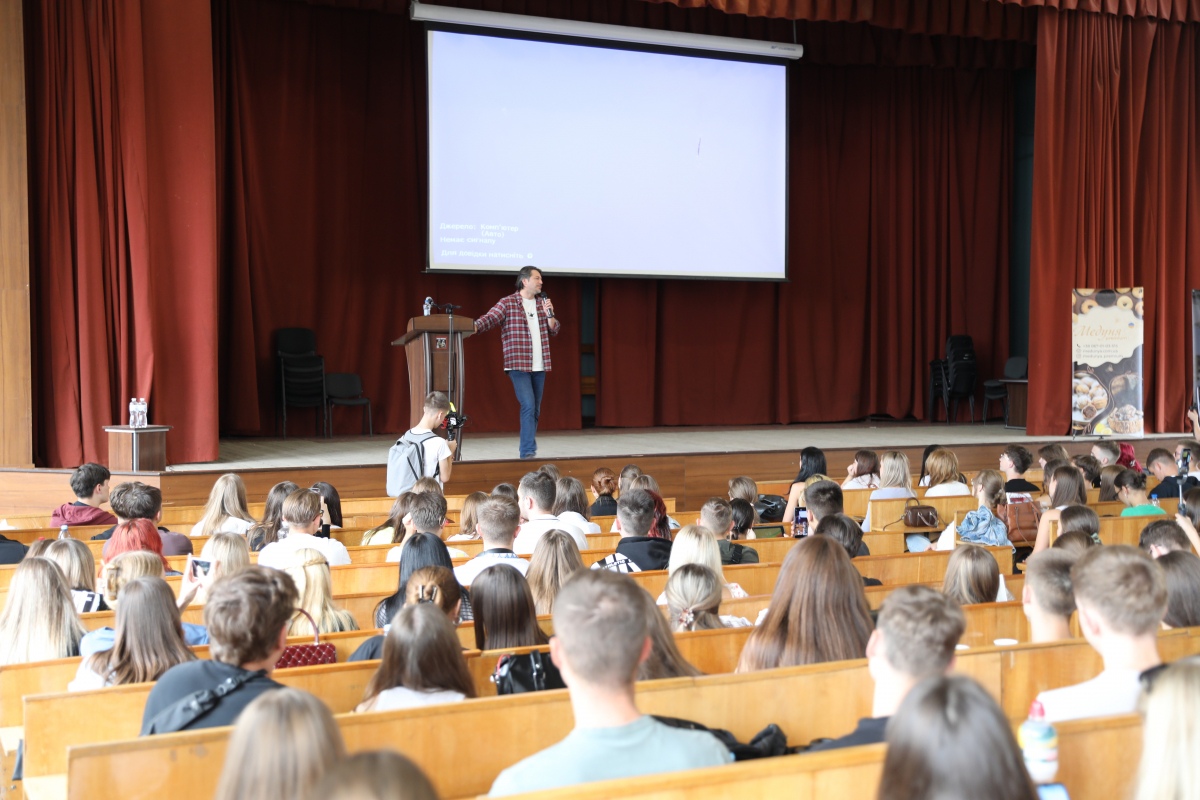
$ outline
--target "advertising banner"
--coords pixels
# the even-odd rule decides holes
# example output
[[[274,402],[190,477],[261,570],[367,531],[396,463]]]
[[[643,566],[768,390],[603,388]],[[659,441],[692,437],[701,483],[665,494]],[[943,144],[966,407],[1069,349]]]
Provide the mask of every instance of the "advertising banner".
[[[1075,289],[1072,295],[1073,332],[1072,339],[1072,431],[1084,435],[1111,435],[1123,437],[1142,437],[1144,428],[1142,362],[1144,331],[1143,326],[1144,296],[1143,287],[1128,289]]]

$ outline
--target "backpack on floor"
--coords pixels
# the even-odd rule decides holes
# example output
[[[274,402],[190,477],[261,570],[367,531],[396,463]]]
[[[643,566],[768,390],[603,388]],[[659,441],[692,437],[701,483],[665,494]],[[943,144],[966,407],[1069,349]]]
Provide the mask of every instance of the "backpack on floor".
[[[412,431],[408,431],[390,448],[388,456],[386,489],[388,496],[397,497],[411,490],[417,481],[424,476],[424,442],[438,435],[432,431],[415,436]],[[435,470],[434,477],[440,473],[440,464]]]

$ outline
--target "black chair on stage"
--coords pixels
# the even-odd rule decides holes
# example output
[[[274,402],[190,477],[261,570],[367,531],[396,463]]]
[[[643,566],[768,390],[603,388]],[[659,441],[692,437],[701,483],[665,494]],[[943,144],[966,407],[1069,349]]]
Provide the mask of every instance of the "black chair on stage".
[[[947,425],[956,418],[959,399],[967,399],[969,403],[971,423],[974,423],[974,401],[977,379],[977,364],[972,337],[964,335],[948,337],[946,348],[946,358],[942,365],[942,398],[947,410]]]
[[[983,411],[984,423],[988,421],[988,413],[990,402],[998,400],[1003,402],[1003,418],[1007,426],[1008,422],[1008,387],[998,379],[991,379],[984,382],[984,406]],[[1019,380],[1027,378],[1028,361],[1026,357],[1010,357],[1006,362],[1003,374],[1005,380]]]
[[[332,436],[332,414],[333,406],[339,405],[346,406],[360,406],[364,408],[362,423],[369,436],[373,436],[373,424],[371,416],[371,402],[369,398],[364,397],[360,376],[352,373],[330,373],[325,376],[326,397],[328,408],[328,425],[329,435]]]
[[[316,354],[315,331],[303,328],[287,328],[276,331],[276,343],[279,371],[278,404],[276,418],[276,435],[278,435],[280,419],[282,418],[283,438],[287,436],[287,411],[288,407],[320,409],[320,418],[314,417],[316,430],[324,431],[328,421],[324,364],[323,357]]]

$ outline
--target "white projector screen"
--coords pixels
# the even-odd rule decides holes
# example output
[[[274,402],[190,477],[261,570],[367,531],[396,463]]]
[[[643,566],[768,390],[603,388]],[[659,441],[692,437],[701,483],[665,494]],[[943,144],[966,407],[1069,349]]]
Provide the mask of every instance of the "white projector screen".
[[[431,271],[510,272],[530,263],[553,274],[786,280],[787,224],[787,79],[783,64],[466,33],[429,28],[428,35],[429,105],[429,267]]]

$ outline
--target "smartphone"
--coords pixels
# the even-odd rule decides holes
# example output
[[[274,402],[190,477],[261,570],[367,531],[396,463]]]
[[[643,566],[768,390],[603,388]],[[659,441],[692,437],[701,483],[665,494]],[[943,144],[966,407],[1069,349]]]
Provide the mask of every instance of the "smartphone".
[[[201,577],[209,575],[211,571],[212,565],[211,561],[197,559],[193,558],[191,563],[192,565],[192,573],[194,577]]]
[[[808,516],[806,507],[800,506],[797,507],[796,520],[797,536],[807,536],[809,533]]]
[[[1069,800],[1069,795],[1064,785],[1060,783],[1044,784],[1037,786],[1039,800]]]

